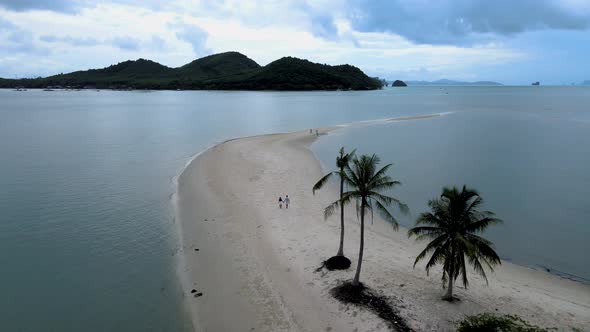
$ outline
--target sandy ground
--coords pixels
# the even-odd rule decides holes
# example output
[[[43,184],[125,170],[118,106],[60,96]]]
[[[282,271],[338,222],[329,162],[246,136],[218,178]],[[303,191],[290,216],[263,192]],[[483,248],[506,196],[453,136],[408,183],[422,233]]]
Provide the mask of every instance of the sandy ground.
[[[329,295],[329,290],[341,281],[352,279],[358,251],[359,229],[353,209],[347,209],[345,253],[354,263],[348,271],[314,272],[324,260],[336,253],[339,239],[339,216],[323,220],[323,208],[337,197],[337,188],[328,188],[312,195],[312,186],[322,175],[320,165],[308,147],[316,137],[307,131],[236,139],[213,147],[192,161],[178,179],[177,210],[182,229],[182,250],[181,275],[196,331],[389,331],[387,325],[372,313],[353,306],[342,305]],[[377,217],[366,233],[365,252],[361,281],[388,296],[411,327],[418,331],[453,331],[455,322],[468,314],[493,312],[517,314],[533,323],[566,331],[574,327],[590,332],[590,287],[545,273],[505,262],[489,275],[489,287],[480,277],[470,273],[470,289],[456,288],[456,294],[463,300],[453,303],[440,301],[442,295],[440,267],[427,277],[422,264],[413,269],[413,260],[424,245],[406,237],[406,229],[401,228],[396,232]],[[277,198],[286,194],[292,199],[289,209],[278,209]],[[193,288],[202,296],[195,296],[190,293]]]

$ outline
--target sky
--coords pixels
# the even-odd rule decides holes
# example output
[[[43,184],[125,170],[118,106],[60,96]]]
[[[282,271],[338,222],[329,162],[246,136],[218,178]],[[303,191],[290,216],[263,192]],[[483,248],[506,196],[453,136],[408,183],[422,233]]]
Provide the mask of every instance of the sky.
[[[510,84],[529,84],[535,80],[546,84],[571,84],[590,79],[590,0],[286,0],[282,1],[232,0],[113,0],[103,1],[81,0],[0,0],[0,77],[8,78],[44,76],[107,66],[130,59],[146,58],[175,68],[203,56],[228,51],[239,51],[263,66],[286,55],[333,65],[347,63],[359,67],[369,75],[390,79],[415,80],[452,79],[470,81],[490,80]]]

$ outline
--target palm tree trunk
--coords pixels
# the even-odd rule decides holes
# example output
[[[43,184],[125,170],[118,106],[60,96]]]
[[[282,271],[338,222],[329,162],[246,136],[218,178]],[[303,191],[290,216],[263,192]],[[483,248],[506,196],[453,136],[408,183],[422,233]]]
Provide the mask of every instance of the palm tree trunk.
[[[341,201],[340,205],[341,219],[341,223],[340,242],[339,249],[337,255],[338,256],[344,256],[343,250],[344,240],[344,206]],[[342,200],[344,184],[344,180],[342,176],[340,176],[340,199]],[[343,169],[342,168],[341,171],[341,175],[343,171]]]
[[[361,201],[361,211],[360,215],[361,221],[360,236],[360,240],[359,253],[357,267],[355,275],[353,280],[352,283],[353,286],[357,286],[359,285],[359,281],[362,262],[363,258],[364,244],[364,216],[365,204],[365,200],[364,197]]]
[[[453,294],[452,296],[453,288],[453,277],[449,277],[448,283],[447,294],[442,298],[445,300],[452,301],[453,299]]]
[[[450,258],[451,260],[448,267],[449,271],[447,271],[448,279],[448,283],[447,292],[445,296],[444,295],[443,300],[451,301],[453,300],[452,293],[453,289],[454,273],[455,273],[454,268],[455,270],[454,263],[454,251],[452,247],[451,248]]]

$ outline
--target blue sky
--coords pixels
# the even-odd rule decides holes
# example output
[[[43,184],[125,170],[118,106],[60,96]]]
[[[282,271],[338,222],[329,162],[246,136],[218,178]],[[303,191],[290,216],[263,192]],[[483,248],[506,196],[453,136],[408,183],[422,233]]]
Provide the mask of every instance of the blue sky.
[[[430,0],[316,0],[255,1],[171,0],[118,0],[102,1],[80,0],[0,0],[0,77],[33,77],[106,66],[129,59],[147,58],[172,67],[180,66],[202,56],[232,50],[244,53],[262,65],[288,55],[328,64],[348,63],[359,67],[369,75],[403,80],[434,80],[443,78],[474,81],[479,80],[493,80],[509,84],[528,84],[537,80],[547,84],[568,84],[590,79],[590,0]]]

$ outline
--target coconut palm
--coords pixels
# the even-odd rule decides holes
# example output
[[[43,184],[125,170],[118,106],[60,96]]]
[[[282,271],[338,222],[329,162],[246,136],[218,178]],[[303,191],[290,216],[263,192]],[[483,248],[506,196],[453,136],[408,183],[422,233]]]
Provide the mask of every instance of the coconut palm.
[[[346,166],[343,174],[345,182],[352,188],[348,191],[344,192],[341,199],[330,204],[325,210],[325,215],[328,216],[334,213],[335,209],[354,200],[357,202],[357,211],[360,217],[360,238],[359,253],[356,271],[352,284],[358,287],[363,257],[364,245],[364,224],[365,214],[376,210],[388,221],[392,223],[395,230],[399,227],[397,221],[393,216],[385,207],[393,204],[397,206],[403,213],[407,213],[408,207],[397,199],[393,197],[379,193],[385,189],[389,189],[402,184],[398,181],[396,181],[386,174],[392,164],[389,164],[378,170],[377,167],[381,159],[377,155],[373,154],[372,156],[364,155],[352,158],[351,165]]]
[[[502,262],[494,250],[490,241],[478,235],[490,225],[503,222],[494,217],[494,213],[487,211],[479,211],[478,208],[482,205],[483,201],[476,190],[463,187],[460,192],[456,187],[448,188],[443,188],[440,198],[430,200],[428,204],[432,212],[422,213],[416,222],[417,226],[407,231],[410,237],[415,235],[417,240],[428,239],[432,240],[416,258],[414,266],[432,251],[432,255],[426,265],[427,274],[433,266],[439,263],[443,265],[443,286],[448,281],[447,292],[443,299],[453,301],[453,285],[458,277],[462,276],[463,285],[467,288],[468,284],[466,269],[466,261],[473,266],[474,270],[487,281],[484,265],[493,271],[493,266]]]
[[[345,175],[345,169],[348,165],[355,153],[355,150],[348,153],[344,153],[344,147],[340,147],[339,154],[336,159],[336,165],[338,169],[327,174],[318,181],[313,187],[313,193],[315,196],[315,192],[323,187],[333,175],[340,177],[340,199],[342,199],[344,187]],[[343,248],[344,244],[344,235],[345,231],[344,222],[344,205],[341,205],[340,214],[341,219],[340,236],[340,242],[338,251],[336,255],[342,257],[344,256]],[[325,215],[326,219],[329,216]]]

